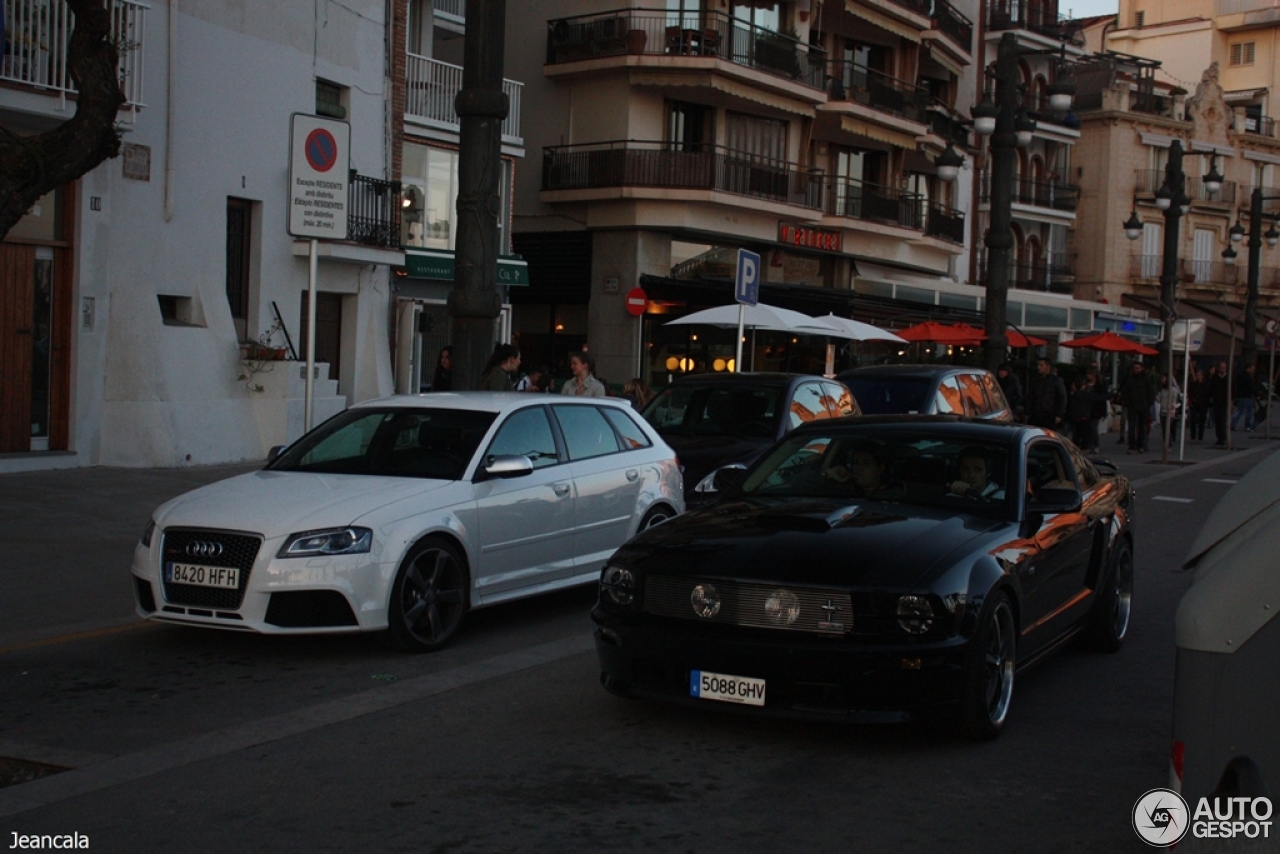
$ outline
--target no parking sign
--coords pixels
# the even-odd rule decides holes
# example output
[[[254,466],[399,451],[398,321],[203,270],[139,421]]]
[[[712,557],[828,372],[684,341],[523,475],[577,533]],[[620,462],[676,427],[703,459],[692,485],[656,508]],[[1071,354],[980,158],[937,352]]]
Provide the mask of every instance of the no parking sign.
[[[350,150],[350,126],[345,122],[310,115],[294,113],[291,117],[291,147],[289,185],[289,235],[302,238],[346,239],[348,235],[348,193]]]

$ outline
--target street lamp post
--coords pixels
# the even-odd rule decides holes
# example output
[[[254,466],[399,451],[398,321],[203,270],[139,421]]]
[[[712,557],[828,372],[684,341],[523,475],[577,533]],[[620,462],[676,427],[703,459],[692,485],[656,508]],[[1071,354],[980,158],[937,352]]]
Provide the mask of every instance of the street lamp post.
[[[980,135],[986,129],[994,107],[994,124],[991,135],[990,221],[984,241],[987,251],[987,267],[984,360],[987,368],[994,373],[1006,355],[1007,339],[1005,335],[1010,252],[1015,242],[1011,226],[1013,188],[1017,140],[1018,100],[1020,81],[1016,35],[1006,31],[999,40],[995,70],[995,105],[986,100],[974,110],[975,125]]]
[[[1266,244],[1273,247],[1280,241],[1280,234],[1273,224],[1264,236],[1262,229],[1264,201],[1280,199],[1280,194],[1265,195],[1261,187],[1255,187],[1251,194],[1249,217],[1247,287],[1244,313],[1243,346],[1243,365],[1255,364],[1256,356],[1255,332],[1260,281],[1261,248],[1265,237]]]

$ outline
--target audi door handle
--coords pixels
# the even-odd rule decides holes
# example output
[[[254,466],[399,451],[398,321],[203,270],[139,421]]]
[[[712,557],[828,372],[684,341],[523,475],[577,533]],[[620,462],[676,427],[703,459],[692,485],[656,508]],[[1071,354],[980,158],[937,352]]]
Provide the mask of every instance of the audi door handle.
[[[629,470],[625,473],[628,481],[633,482],[637,480],[639,476],[638,470]]]
[[[553,488],[555,495],[559,497],[564,497],[568,495],[570,491],[570,485],[566,484],[555,484]]]

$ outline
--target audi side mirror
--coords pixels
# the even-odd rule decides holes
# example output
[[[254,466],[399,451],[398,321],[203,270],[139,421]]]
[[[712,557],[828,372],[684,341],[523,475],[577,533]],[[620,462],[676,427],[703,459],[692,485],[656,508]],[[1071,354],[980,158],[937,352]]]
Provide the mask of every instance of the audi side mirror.
[[[489,459],[483,470],[487,477],[506,479],[530,475],[534,470],[532,461],[526,455],[498,455]]]
[[[284,445],[277,445],[270,448],[267,459],[267,463],[269,464],[275,461],[282,453],[286,446]]]

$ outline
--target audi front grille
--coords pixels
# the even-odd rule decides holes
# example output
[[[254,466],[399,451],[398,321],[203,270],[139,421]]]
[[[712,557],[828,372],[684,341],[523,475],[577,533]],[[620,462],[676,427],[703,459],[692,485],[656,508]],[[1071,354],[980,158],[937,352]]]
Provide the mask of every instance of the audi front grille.
[[[234,610],[240,607],[253,565],[263,539],[256,535],[215,530],[214,529],[165,529],[162,542],[162,584],[165,600],[172,604],[224,610]],[[167,565],[174,562],[213,567],[228,567],[239,569],[238,587],[234,589],[167,582]]]

